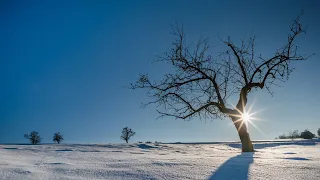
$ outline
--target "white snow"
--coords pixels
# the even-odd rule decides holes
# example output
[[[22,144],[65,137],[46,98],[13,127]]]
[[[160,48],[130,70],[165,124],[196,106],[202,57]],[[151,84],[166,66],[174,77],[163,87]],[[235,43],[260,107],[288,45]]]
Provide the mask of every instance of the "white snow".
[[[239,180],[250,179],[277,179],[282,180],[305,179],[320,179],[320,144],[319,140],[313,140],[309,141],[281,142],[261,142],[255,143],[256,153],[241,153],[239,143],[200,143],[178,144],[114,144],[98,145],[100,144],[86,145],[76,144],[70,145],[66,144],[24,145],[0,145],[0,179],[3,180],[11,179],[15,180],[24,179],[28,180],[45,179],[72,179],[77,180],[92,179],[110,179],[114,180],[121,179],[209,179],[220,180],[235,179]]]

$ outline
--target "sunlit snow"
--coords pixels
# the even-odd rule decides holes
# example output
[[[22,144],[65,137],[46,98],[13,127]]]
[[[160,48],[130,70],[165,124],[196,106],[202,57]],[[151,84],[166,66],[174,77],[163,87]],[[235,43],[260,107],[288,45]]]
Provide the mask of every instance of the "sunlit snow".
[[[250,179],[279,179],[283,180],[304,179],[320,179],[320,144],[319,140],[308,140],[310,141],[278,142],[261,142],[255,143],[256,153],[240,153],[240,144],[236,143],[200,143],[178,144],[108,144],[102,145],[96,144],[80,145],[72,144],[18,145],[0,145],[0,179],[12,179],[16,180],[23,179],[31,180],[38,179],[72,179],[76,180],[87,179],[159,179],[209,179],[220,180],[235,179],[239,180]]]

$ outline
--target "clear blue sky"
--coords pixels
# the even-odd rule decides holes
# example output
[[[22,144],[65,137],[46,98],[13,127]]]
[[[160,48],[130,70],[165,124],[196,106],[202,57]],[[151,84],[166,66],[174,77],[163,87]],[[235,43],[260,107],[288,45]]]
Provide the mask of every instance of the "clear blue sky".
[[[245,36],[256,34],[259,53],[269,55],[285,41],[290,23],[303,9],[305,13],[301,20],[309,29],[306,35],[300,36],[298,43],[305,54],[317,53],[307,61],[296,63],[296,69],[288,81],[280,88],[275,87],[273,98],[266,91],[250,94],[250,103],[255,102],[254,110],[264,110],[255,116],[264,120],[255,124],[265,133],[261,134],[250,126],[251,139],[271,139],[280,134],[296,129],[303,130],[307,128],[314,132],[319,128],[320,97],[319,93],[320,83],[319,59],[320,25],[319,1],[278,1],[212,1],[101,1],[83,1],[79,0],[55,1],[13,1],[5,0],[0,2],[0,116],[0,143],[21,143],[26,142],[22,135],[34,130],[39,132],[45,142],[51,142],[53,133],[59,131],[65,136],[65,143],[106,143],[121,142],[119,137],[123,127],[128,126],[138,132],[132,141],[160,141],[164,142],[187,141],[212,141],[239,140],[234,125],[229,125],[230,120],[213,120],[201,121],[195,118],[190,121],[177,120],[169,118],[155,120],[158,116],[155,107],[140,109],[140,102],[149,101],[144,91],[134,91],[124,88],[137,79],[140,72],[148,72],[155,80],[168,70],[168,66],[151,63],[157,55],[161,55],[170,48],[173,38],[170,34],[170,24],[178,22],[183,24],[190,40],[196,41],[199,37],[211,36],[211,45],[216,46],[217,50],[224,48],[218,37],[230,37],[236,40]],[[212,53],[218,52],[212,49]]]

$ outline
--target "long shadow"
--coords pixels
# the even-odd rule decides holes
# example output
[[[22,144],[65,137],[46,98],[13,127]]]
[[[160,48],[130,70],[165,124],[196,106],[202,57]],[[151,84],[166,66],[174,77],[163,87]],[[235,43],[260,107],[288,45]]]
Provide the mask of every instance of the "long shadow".
[[[243,153],[241,154],[231,158],[222,164],[208,179],[211,180],[246,180],[248,179],[249,169],[250,164],[253,162],[253,153]]]

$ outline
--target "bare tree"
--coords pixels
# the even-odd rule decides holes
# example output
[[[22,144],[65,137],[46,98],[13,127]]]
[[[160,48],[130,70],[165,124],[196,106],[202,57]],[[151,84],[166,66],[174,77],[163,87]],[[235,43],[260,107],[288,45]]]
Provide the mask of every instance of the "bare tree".
[[[295,131],[290,131],[289,134],[289,136],[287,136],[293,140],[297,138],[300,138],[301,136],[301,135],[298,130],[293,130]]]
[[[317,132],[318,136],[319,138],[320,136],[320,127]]]
[[[234,43],[230,37],[226,40],[221,40],[227,49],[214,58],[208,53],[209,48],[208,39],[200,39],[198,43],[194,46],[187,44],[186,35],[183,30],[177,25],[173,27],[173,34],[176,38],[171,49],[167,53],[156,62],[165,62],[171,65],[172,71],[165,74],[163,78],[159,81],[150,80],[147,74],[141,74],[137,82],[131,85],[131,89],[148,89],[148,94],[153,100],[145,105],[153,104],[154,103],[158,105],[158,112],[161,116],[170,116],[181,119],[187,119],[197,116],[201,118],[219,118],[230,117],[238,132],[242,145],[242,152],[253,152],[253,147],[247,130],[247,126],[242,117],[245,112],[248,95],[253,89],[267,89],[271,94],[271,88],[278,82],[286,81],[293,69],[291,62],[305,60],[309,57],[299,54],[295,41],[298,36],[307,30],[300,23],[300,14],[293,22],[289,29],[289,33],[286,41],[283,46],[275,50],[273,56],[267,58],[257,53],[255,49],[255,37],[243,39],[240,44]],[[238,99],[234,106],[229,105],[227,100],[234,95],[238,95]]]
[[[123,127],[121,138],[122,139],[126,141],[127,144],[128,142],[128,141],[131,137],[135,135],[135,133],[131,128],[125,127],[124,129]]]
[[[33,131],[29,134],[24,134],[24,136],[25,138],[30,140],[31,143],[35,145],[35,144],[39,144],[41,142],[41,138],[38,132],[34,131]]]
[[[60,132],[56,132],[58,133],[54,133],[53,140],[53,141],[58,143],[58,144],[62,141],[64,140],[62,133],[61,135]]]

